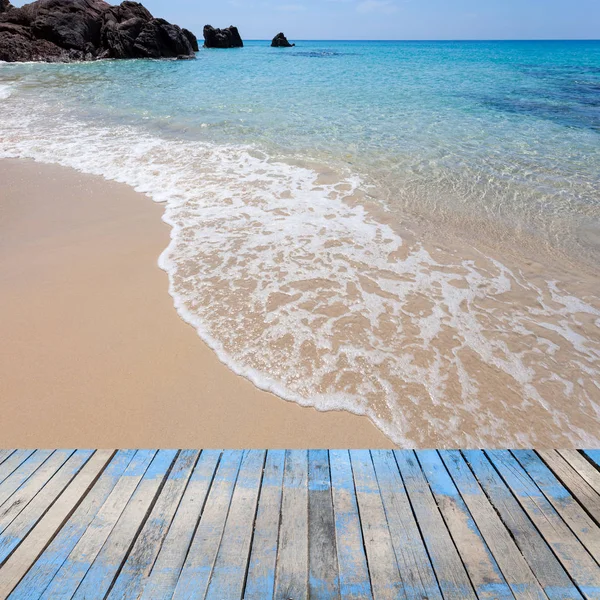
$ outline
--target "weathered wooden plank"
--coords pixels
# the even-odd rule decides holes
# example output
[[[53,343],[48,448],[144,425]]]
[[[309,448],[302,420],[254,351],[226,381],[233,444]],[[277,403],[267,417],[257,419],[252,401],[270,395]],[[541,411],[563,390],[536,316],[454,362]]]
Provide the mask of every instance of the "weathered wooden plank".
[[[600,529],[589,515],[558,480],[542,460],[532,450],[518,450],[512,452],[519,462],[541,490],[552,505],[598,563],[600,560]]]
[[[33,454],[34,450],[17,450],[4,460],[0,466],[0,484],[9,476],[25,461]]]
[[[13,449],[1,449],[0,452],[0,466],[15,450]]]
[[[259,450],[252,450],[245,453],[236,483],[223,535],[206,596],[206,600],[221,600],[225,598],[241,599],[243,594],[257,505],[265,461],[265,451]]]
[[[327,450],[310,450],[309,455],[308,488],[309,492],[309,524],[309,597],[326,600],[339,598],[339,582],[337,556],[335,544],[335,526],[329,464],[329,455]]]
[[[13,520],[27,507],[29,503],[50,479],[62,466],[66,461],[73,454],[74,450],[57,450],[20,486],[0,508],[0,533],[4,531]]]
[[[26,538],[13,553],[3,566],[0,581],[0,597],[6,597],[20,581],[52,539],[61,528],[86,495],[88,491],[101,474],[114,453],[114,450],[101,450],[95,452],[37,524],[33,533]]]
[[[540,585],[510,534],[498,516],[496,511],[484,493],[473,473],[459,451],[439,451],[439,453],[444,463],[472,516],[488,547],[493,555],[514,595],[519,600],[542,600],[547,598]]]
[[[181,573],[172,600],[189,600],[203,598],[206,592],[221,540],[241,462],[243,455],[242,451],[227,450],[223,454],[204,511],[190,547],[188,555]]]
[[[360,514],[363,537],[367,556],[371,582],[372,593],[375,600],[405,598],[405,595],[386,518],[370,453],[368,450],[351,450],[350,454],[356,494]]]
[[[11,600],[38,600],[62,565],[112,491],[135,454],[134,450],[118,451],[97,481],[69,519],[23,578],[11,596]]]
[[[508,488],[503,480],[482,451],[474,450],[463,451],[464,456],[485,492],[518,546],[548,597],[552,600],[558,600],[581,599],[582,597],[561,565],[545,541]]]
[[[427,479],[443,518],[465,566],[472,584],[479,599],[500,600],[510,600],[514,597],[458,490],[436,450],[422,450],[416,452],[421,468]]]
[[[527,473],[508,450],[494,450],[486,452],[490,459],[525,511],[554,552],[564,567],[578,586],[585,598],[600,600],[600,568],[543,494]]]
[[[221,450],[203,450],[186,488],[183,496],[150,574],[149,578],[144,587],[143,600],[167,600],[171,598],[175,589],[179,575],[182,569],[199,520],[205,505],[206,499],[218,465],[221,454]]]
[[[597,450],[584,450],[582,451],[585,456],[594,464],[596,468],[600,469],[600,450],[595,449]]]
[[[571,493],[584,507],[597,522],[600,522],[600,496],[563,457],[554,450],[539,450],[538,454],[555,475]]]
[[[283,600],[291,598],[295,600],[308,599],[308,454],[306,450],[287,450],[285,463],[278,551],[276,571],[275,596],[276,600]]]
[[[126,558],[147,515],[169,471],[178,452],[174,450],[160,450],[155,455],[130,499],[94,561],[87,571],[76,592],[72,597],[79,600],[86,599],[104,598],[108,591]]]
[[[53,452],[53,450],[35,450],[8,475],[3,480],[0,484],[0,508],[9,498],[38,468]]]
[[[593,465],[576,450],[566,449],[568,450],[558,450],[559,453],[579,474],[596,492],[600,494],[600,471],[596,469]]]
[[[55,475],[29,503],[27,507],[16,516],[6,528],[0,538],[0,564],[6,560],[14,550],[31,531],[56,499],[60,497],[65,489],[92,455],[93,451],[89,450],[81,450],[76,452],[66,461]]]
[[[425,598],[432,600],[441,600],[442,596],[422,538],[418,527],[392,451],[386,450],[373,450],[371,453],[382,499],[405,593],[409,600],[421,600]]]
[[[74,593],[95,560],[141,480],[157,451],[139,450],[131,461],[121,478],[114,488],[86,531],[81,537],[40,598],[44,600],[51,598],[70,598]]]
[[[275,585],[275,572],[279,534],[279,527],[281,507],[285,451],[281,450],[268,450],[262,485],[260,492],[256,522],[246,586],[244,596],[244,600],[265,600],[273,597]]]
[[[137,538],[107,598],[115,600],[126,598],[140,598],[146,581],[158,554],[163,540],[172,521],[199,455],[199,451],[187,450],[182,450],[176,460],[152,510]]]
[[[413,451],[394,451],[398,466],[425,543],[444,598],[462,600],[476,598],[471,583],[437,506],[434,498],[415,455]]]
[[[330,467],[335,523],[336,544],[339,570],[340,590],[341,599],[365,599],[372,598],[372,593],[366,555],[363,540],[349,453],[347,450],[330,450]]]

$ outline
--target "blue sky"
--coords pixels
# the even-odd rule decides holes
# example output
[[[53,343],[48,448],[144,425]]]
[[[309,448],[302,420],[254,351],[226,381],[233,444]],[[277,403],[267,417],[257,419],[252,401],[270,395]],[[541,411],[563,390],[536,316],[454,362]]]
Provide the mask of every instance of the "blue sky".
[[[143,4],[155,15],[189,28],[201,38],[203,25],[209,23],[216,27],[222,27],[232,24],[237,25],[244,39],[271,39],[278,31],[284,31],[290,39],[574,39],[600,39],[600,0],[258,0],[142,0]],[[23,0],[13,1],[16,6],[24,4]]]

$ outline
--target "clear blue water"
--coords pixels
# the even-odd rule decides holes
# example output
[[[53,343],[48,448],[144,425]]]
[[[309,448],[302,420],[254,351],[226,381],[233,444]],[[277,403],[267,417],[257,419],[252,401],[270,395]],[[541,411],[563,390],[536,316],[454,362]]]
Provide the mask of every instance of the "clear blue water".
[[[271,49],[266,42],[251,41],[242,50],[201,50],[195,61],[115,61],[62,65],[0,65],[0,155],[34,157],[125,181],[167,204],[166,218],[174,227],[174,241],[161,260],[171,277],[171,291],[179,311],[235,370],[289,399],[323,408],[339,407],[367,414],[395,440],[417,440],[408,413],[424,415],[432,432],[453,388],[451,434],[500,385],[493,374],[469,388],[472,367],[441,336],[445,325],[489,367],[503,371],[518,395],[540,405],[585,406],[583,413],[598,415],[599,390],[594,381],[600,350],[596,313],[600,251],[600,42],[300,42],[292,49]],[[250,319],[243,324],[217,318],[199,307],[216,290],[206,284],[213,279],[244,282],[248,288],[231,286],[219,302]],[[412,290],[386,288],[383,262],[393,263],[396,278],[411,272],[406,262],[418,255],[418,264],[427,266],[429,279]],[[441,281],[432,276],[432,263],[418,252],[426,252],[455,277],[462,278],[466,312],[448,295],[440,296]],[[297,283],[324,279],[360,289],[352,301],[333,292],[299,290]],[[384,324],[406,345],[417,334],[419,349],[406,356],[384,336]],[[529,354],[510,336],[525,327],[538,351]],[[350,315],[369,323],[341,334],[335,325]],[[367,276],[388,294],[387,305],[364,281]],[[464,426],[492,433],[494,427],[484,419]],[[255,359],[256,348],[272,344],[269,360]],[[340,383],[331,373],[347,370],[360,376]],[[571,390],[573,369],[583,370],[587,375]],[[252,290],[245,310],[240,307],[240,289]],[[289,245],[309,248],[301,258],[289,254]],[[584,422],[572,422],[569,427],[583,440]],[[420,322],[430,309],[440,323]],[[556,373],[555,384],[540,383],[546,373]],[[419,410],[401,405],[408,393]],[[539,358],[552,347],[555,363]],[[307,364],[288,379],[291,364]],[[274,214],[290,221],[277,230]],[[249,268],[229,271],[233,259]],[[501,314],[490,298],[510,307]],[[234,225],[245,210],[250,221]],[[209,273],[196,265],[216,263]],[[511,417],[492,413],[498,424]],[[313,319],[321,308],[326,323]],[[542,337],[540,327],[559,336]],[[538,315],[523,305],[540,305]],[[486,266],[477,265],[477,256],[485,256]],[[329,250],[342,245],[341,256]],[[420,334],[410,330],[419,320]]]

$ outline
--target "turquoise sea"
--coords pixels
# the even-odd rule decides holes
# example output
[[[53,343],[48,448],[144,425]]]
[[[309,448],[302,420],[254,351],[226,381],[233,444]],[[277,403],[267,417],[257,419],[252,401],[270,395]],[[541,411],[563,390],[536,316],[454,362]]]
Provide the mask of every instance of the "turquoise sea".
[[[165,205],[165,220],[173,226],[171,243],[158,261],[170,276],[170,291],[178,311],[232,369],[286,399],[323,409],[339,408],[367,415],[398,444],[462,445],[572,443],[594,446],[600,439],[600,41],[411,42],[299,41],[293,49],[272,49],[266,41],[250,41],[240,50],[200,50],[195,61],[108,61],[74,64],[0,64],[0,157],[25,157],[64,165],[127,183]],[[540,427],[529,430],[523,420],[533,415]]]

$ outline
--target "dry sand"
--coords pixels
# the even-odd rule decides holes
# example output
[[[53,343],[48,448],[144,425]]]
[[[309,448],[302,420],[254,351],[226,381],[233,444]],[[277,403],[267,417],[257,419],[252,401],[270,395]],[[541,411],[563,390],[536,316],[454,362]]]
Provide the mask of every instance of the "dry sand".
[[[0,165],[0,403],[1,424],[0,447],[358,447],[391,447],[390,441],[365,418],[342,412],[323,413],[287,402],[257,388],[225,367],[190,327],[178,317],[167,291],[167,275],[157,267],[157,258],[168,243],[169,227],[161,221],[162,207],[129,187],[66,169],[19,160],[1,160]]]

